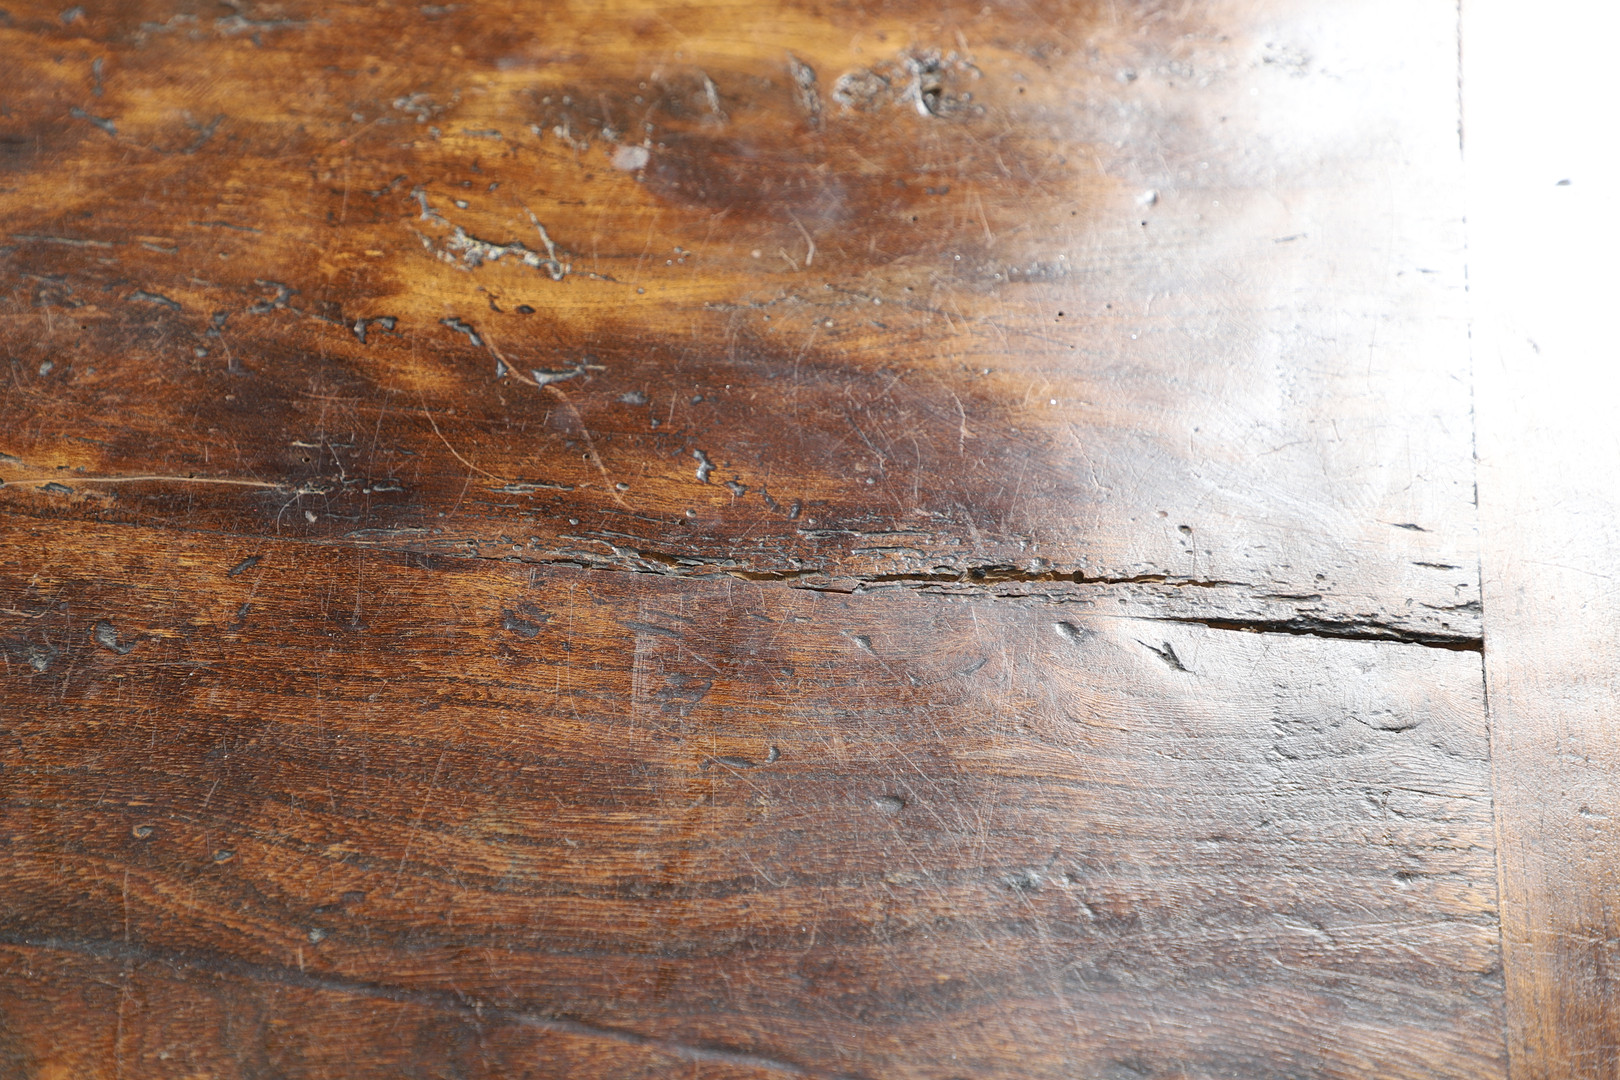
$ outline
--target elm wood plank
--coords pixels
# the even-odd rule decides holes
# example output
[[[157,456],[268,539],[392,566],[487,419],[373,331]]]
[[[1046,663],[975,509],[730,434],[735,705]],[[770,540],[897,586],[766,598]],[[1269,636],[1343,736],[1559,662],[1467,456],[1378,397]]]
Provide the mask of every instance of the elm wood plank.
[[[1620,160],[1611,141],[1593,140],[1580,110],[1567,111],[1566,103],[1602,99],[1603,45],[1620,30],[1615,11],[1559,2],[1527,21],[1510,5],[1470,0],[1464,6],[1464,98],[1470,195],[1470,280],[1474,296],[1486,669],[1492,723],[1511,1057],[1517,1080],[1571,1080],[1620,1075],[1620,996],[1616,987],[1620,842],[1615,721],[1620,705],[1614,674],[1619,609],[1613,581],[1620,556],[1620,483],[1614,467],[1620,449],[1613,409],[1616,392],[1612,270],[1602,263],[1620,242]],[[1580,36],[1553,29],[1579,19]]]
[[[0,944],[0,1075],[57,1080],[127,1076],[455,1076],[501,1078],[537,1075],[649,1078],[698,1075],[736,1080],[780,1080],[783,1064],[750,1060],[747,1055],[672,1044],[515,1011],[475,1006],[454,993],[418,993],[309,975],[290,967],[258,967],[196,956],[157,955],[125,943],[52,942],[39,946]],[[109,1019],[57,1042],[62,1014]]]
[[[858,580],[955,578],[986,569],[1027,579],[1203,582],[1210,617],[1466,642],[1479,636],[1455,103],[1455,7],[1439,0],[1204,4],[904,2],[873,8],[801,3],[384,5],[298,2],[229,8],[187,1],[97,5],[64,22],[59,5],[15,4],[0,34],[0,270],[5,277],[2,505],[47,520],[92,519],[618,567]]]
[[[406,1060],[423,1075],[795,1075],[875,1077],[1484,1077],[1505,1075],[1487,742],[1477,656],[1415,645],[1226,631],[1165,620],[1098,617],[1071,604],[882,591],[843,596],[757,582],[693,580],[264,540],[236,543],[168,530],[19,519],[0,532],[0,612],[7,671],[0,688],[4,863],[0,918],[8,1039],[27,1076],[171,1076],[164,1047],[211,1075],[384,1076]]]

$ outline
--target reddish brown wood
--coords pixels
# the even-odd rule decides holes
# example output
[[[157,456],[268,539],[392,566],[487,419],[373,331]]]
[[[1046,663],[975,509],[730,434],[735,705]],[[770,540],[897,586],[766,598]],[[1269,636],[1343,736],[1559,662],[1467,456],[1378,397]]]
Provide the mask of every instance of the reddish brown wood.
[[[70,995],[51,1023],[13,1023],[18,1051],[34,1063],[144,1061],[169,1038],[215,1075],[330,1075],[350,1032],[307,1030],[330,1010],[423,1029],[383,1059],[499,1076],[526,1052],[525,1076],[657,1074],[673,1065],[820,1076],[1173,1075],[1468,1077],[1500,1073],[1500,993],[1487,768],[1476,655],[1409,645],[1341,642],[1074,614],[1068,606],[873,593],[859,596],[260,542],[235,546],[140,529],[16,528],[3,553],[9,679],[4,683],[8,944],[16,997]],[[193,1017],[189,1035],[165,1036],[169,1014]],[[127,1043],[107,1024],[121,999]]]
[[[997,569],[1025,576],[1214,583],[1204,606],[1232,618],[1331,625],[1358,634],[1474,640],[1479,636],[1455,134],[1455,14],[1448,5],[1038,3],[1004,11],[974,2],[859,8],[798,4],[426,6],[113,7],[64,23],[54,7],[14,9],[6,34],[9,165],[1,215],[12,284],[3,332],[15,384],[0,419],[9,432],[2,504],[15,512],[678,572],[926,578]]]
[[[250,1077],[1503,1078],[1504,991],[1484,695],[1456,102],[1456,10],[1443,3],[813,3],[156,4],[124,0],[93,9],[12,6],[0,22],[0,567],[0,1077]]]

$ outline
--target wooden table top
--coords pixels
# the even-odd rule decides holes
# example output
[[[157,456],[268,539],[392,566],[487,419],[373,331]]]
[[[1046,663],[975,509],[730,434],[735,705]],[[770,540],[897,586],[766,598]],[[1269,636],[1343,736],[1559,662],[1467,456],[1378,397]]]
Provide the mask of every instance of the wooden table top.
[[[1262,1078],[1589,1077],[1620,1069],[1620,995],[1614,995],[1612,687],[1550,717],[1572,674],[1536,660],[1536,642],[1562,628],[1566,657],[1613,628],[1609,605],[1571,623],[1562,587],[1522,568],[1549,540],[1520,522],[1529,507],[1609,523],[1568,552],[1578,574],[1620,551],[1614,484],[1543,490],[1570,389],[1518,354],[1519,260],[1489,224],[1517,193],[1469,194],[1459,142],[1459,10],[1437,0],[938,3],[215,3],[122,0],[66,9],[24,1],[0,14],[0,775],[0,1078]],[[1511,47],[1511,12],[1478,0],[1461,31]],[[1499,176],[1516,143],[1485,126],[1480,160]]]

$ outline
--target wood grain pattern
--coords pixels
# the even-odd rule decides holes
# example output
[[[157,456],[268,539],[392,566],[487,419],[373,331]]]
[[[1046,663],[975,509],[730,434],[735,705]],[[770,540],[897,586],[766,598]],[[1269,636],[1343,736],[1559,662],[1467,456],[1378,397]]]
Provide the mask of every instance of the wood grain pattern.
[[[713,3],[680,8],[626,3],[455,6],[114,4],[64,23],[55,7],[14,8],[3,38],[10,101],[0,239],[11,278],[3,334],[13,373],[1,504],[18,514],[120,521],[670,572],[929,580],[989,571],[1057,581],[1162,579],[1214,585],[1203,606],[1228,618],[1339,628],[1350,634],[1477,641],[1479,631],[1455,123],[1455,12],[1445,3],[1028,4],[894,3],[869,13],[838,5]]]
[[[328,1011],[425,1029],[392,1060],[501,1076],[506,1053],[532,1055],[520,1075],[662,1075],[673,1058],[699,1071],[828,1076],[1500,1076],[1500,982],[1486,744],[1476,655],[1072,614],[1065,605],[814,591],[261,543],[235,550],[155,532],[50,525],[14,530],[4,550],[7,882],[3,931],[16,998],[80,997],[51,1024],[12,1023],[18,1054],[99,1076],[171,1042],[214,1054],[190,1066],[215,1075],[330,1075],[346,1033],[300,1030]],[[117,998],[127,1042],[104,1024]],[[495,1031],[487,1054],[471,1029]]]
[[[0,1078],[918,1078],[1505,1078],[1509,1067],[1490,746],[1485,709],[1456,79],[1457,10],[1437,0],[890,2],[229,3],[129,0],[62,10],[32,1],[0,11],[0,356]]]
[[[1620,804],[1614,725],[1620,702],[1612,658],[1620,611],[1612,582],[1620,552],[1620,481],[1613,466],[1620,452],[1612,406],[1617,389],[1610,280],[1593,257],[1620,242],[1620,157],[1611,146],[1594,144],[1578,116],[1562,114],[1560,103],[1602,92],[1599,42],[1620,28],[1615,12],[1595,12],[1585,26],[1593,36],[1573,44],[1546,26],[1527,27],[1509,6],[1472,0],[1465,6],[1464,75],[1470,184],[1471,279],[1475,304],[1483,568],[1489,614],[1486,660],[1495,758],[1512,1074],[1521,1080],[1572,1080],[1620,1075],[1620,995],[1616,989],[1620,839],[1614,823]],[[1556,5],[1545,13],[1552,19],[1587,16],[1579,5]]]

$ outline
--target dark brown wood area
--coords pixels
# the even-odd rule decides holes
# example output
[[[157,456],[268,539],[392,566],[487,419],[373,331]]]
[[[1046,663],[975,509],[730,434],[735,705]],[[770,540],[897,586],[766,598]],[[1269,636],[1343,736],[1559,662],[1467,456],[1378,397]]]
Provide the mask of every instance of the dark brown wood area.
[[[666,1075],[673,1061],[753,1074],[833,1076],[1060,1076],[1245,1067],[1260,1075],[1474,1076],[1500,1069],[1500,987],[1488,777],[1477,654],[1408,645],[1252,634],[1072,612],[1067,605],[875,593],[848,597],[738,581],[701,581],[269,542],[242,544],[141,529],[35,525],[12,534],[4,598],[22,622],[12,661],[9,933],[17,998],[99,994],[104,976],[134,1001],[129,1041],[65,1025],[109,1014],[87,1001],[18,1046],[41,1061],[68,1029],[95,1060],[146,1061],[167,1047],[204,1072],[321,1072],[341,1037],[281,1039],[276,1028],[336,1008],[423,1030],[391,1052],[475,1075],[505,1075],[525,1053],[535,1075]]]
[[[1482,376],[1471,340],[1456,6],[1428,0],[894,2],[224,3],[118,0],[79,7],[13,3],[0,18],[0,1078],[1064,1078],[1567,1078],[1603,1075],[1606,1006],[1560,1000],[1540,934],[1588,933],[1607,878],[1557,909],[1558,867],[1583,856],[1534,821],[1557,743],[1532,716],[1536,682],[1498,658],[1544,633],[1553,613],[1495,624],[1480,595],[1527,598],[1513,518],[1540,474],[1503,467],[1535,375]],[[1606,945],[1575,974],[1570,999],[1604,1002]]]
[[[1374,636],[1479,637],[1455,133],[1455,13],[1433,6],[1418,48],[1366,50],[1355,36],[1380,33],[1376,9],[1332,16],[1313,10],[1071,4],[856,7],[709,4],[685,9],[595,4],[454,7],[286,6],[270,14],[128,5],[63,22],[56,11],[12,12],[6,254],[12,282],[3,338],[17,376],[2,415],[15,460],[1,496],[10,513],[692,574],[931,579],[981,574],[1207,586],[1201,608],[1233,618],[1343,625]]]

